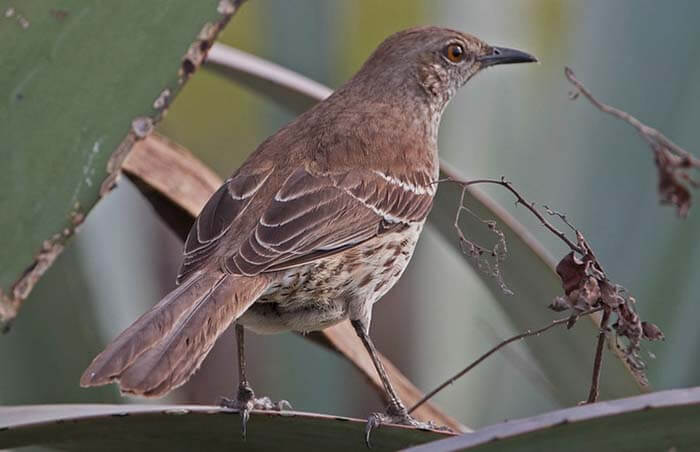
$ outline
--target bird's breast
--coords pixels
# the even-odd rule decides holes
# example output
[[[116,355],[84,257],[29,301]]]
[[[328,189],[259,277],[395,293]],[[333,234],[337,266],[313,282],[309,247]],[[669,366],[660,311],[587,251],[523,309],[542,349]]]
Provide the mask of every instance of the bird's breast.
[[[238,321],[257,333],[274,333],[291,330],[305,332],[326,328],[347,319],[366,319],[373,304],[381,298],[399,279],[411,258],[423,226],[422,222],[412,224],[401,230],[382,235],[342,252],[305,265],[279,272],[274,281],[270,286]]]

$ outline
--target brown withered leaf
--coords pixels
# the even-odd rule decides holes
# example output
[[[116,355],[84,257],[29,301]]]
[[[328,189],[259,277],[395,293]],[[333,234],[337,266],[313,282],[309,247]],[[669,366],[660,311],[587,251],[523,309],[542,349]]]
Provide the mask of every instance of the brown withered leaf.
[[[646,322],[642,322],[635,308],[636,301],[622,286],[612,283],[607,277],[590,247],[581,233],[576,231],[578,245],[580,252],[573,251],[564,256],[555,269],[561,279],[565,295],[556,297],[548,307],[553,310],[558,311],[571,310],[571,317],[567,325],[570,329],[580,313],[591,309],[602,308],[616,316],[615,322],[611,327],[618,339],[614,342],[621,348],[630,367],[644,380],[645,364],[640,356],[641,339],[656,340],[663,339],[663,333],[656,325]]]
[[[654,160],[657,167],[659,180],[658,185],[658,190],[662,204],[670,204],[676,206],[679,217],[686,217],[691,205],[691,192],[683,183],[677,173],[682,172],[682,165],[677,162],[668,152],[665,148],[656,148],[654,153],[655,157]]]
[[[650,322],[642,321],[642,329],[644,338],[653,341],[660,340],[664,340],[665,336],[658,326]]]
[[[556,271],[562,281],[564,292],[567,296],[579,287],[582,280],[585,276],[585,263],[572,251],[563,258],[561,260],[556,267]]]
[[[604,281],[600,284],[601,288],[601,299],[604,304],[609,307],[613,309],[617,309],[621,304],[625,302],[624,298],[621,294],[623,291],[621,287],[611,284],[607,281]]]
[[[558,296],[553,299],[548,308],[556,312],[562,312],[567,310],[572,307],[569,302],[567,298],[562,296]]]
[[[597,280],[589,275],[584,281],[579,290],[579,304],[584,305],[582,310],[587,310],[597,303],[597,302],[601,297],[601,291]]]

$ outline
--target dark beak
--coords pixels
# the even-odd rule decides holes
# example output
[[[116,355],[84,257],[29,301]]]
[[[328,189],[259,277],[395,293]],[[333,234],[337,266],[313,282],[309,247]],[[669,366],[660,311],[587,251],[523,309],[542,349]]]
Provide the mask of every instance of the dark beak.
[[[495,65],[521,63],[538,62],[537,58],[527,53],[514,49],[499,47],[492,47],[490,53],[486,55],[477,58],[477,61],[481,62],[482,67],[486,67]]]

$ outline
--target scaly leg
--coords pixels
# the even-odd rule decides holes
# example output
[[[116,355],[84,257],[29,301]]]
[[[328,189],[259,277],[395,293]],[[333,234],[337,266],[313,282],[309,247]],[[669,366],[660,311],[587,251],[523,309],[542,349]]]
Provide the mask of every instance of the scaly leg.
[[[401,401],[391,383],[374,345],[363,322],[359,320],[352,320],[351,323],[371,357],[385,390],[386,396],[389,401],[389,405],[385,413],[372,413],[368,419],[365,434],[365,440],[368,447],[370,447],[370,435],[372,430],[383,424],[391,423],[395,424],[410,425],[415,427],[432,429],[436,427],[432,422],[428,423],[419,422],[409,415],[406,408]]]
[[[279,411],[292,408],[289,402],[285,400],[281,400],[275,404],[269,397],[256,398],[253,390],[249,384],[246,373],[244,333],[244,327],[236,323],[235,328],[237,343],[239,380],[236,400],[233,400],[222,397],[219,404],[224,407],[239,410],[241,417],[242,437],[246,439],[247,425],[251,410],[255,409],[260,410],[275,410]]]

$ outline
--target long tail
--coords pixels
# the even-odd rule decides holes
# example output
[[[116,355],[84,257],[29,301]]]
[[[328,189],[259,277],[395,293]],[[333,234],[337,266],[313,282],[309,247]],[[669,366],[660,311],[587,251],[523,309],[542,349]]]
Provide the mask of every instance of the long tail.
[[[82,387],[102,385],[113,382],[118,383],[122,392],[149,397],[159,397],[185,383],[198,368],[213,346],[218,336],[252,304],[266,288],[268,282],[264,276],[250,277],[235,276],[209,270],[195,273],[127,328],[96,357],[81,377],[80,383]]]

